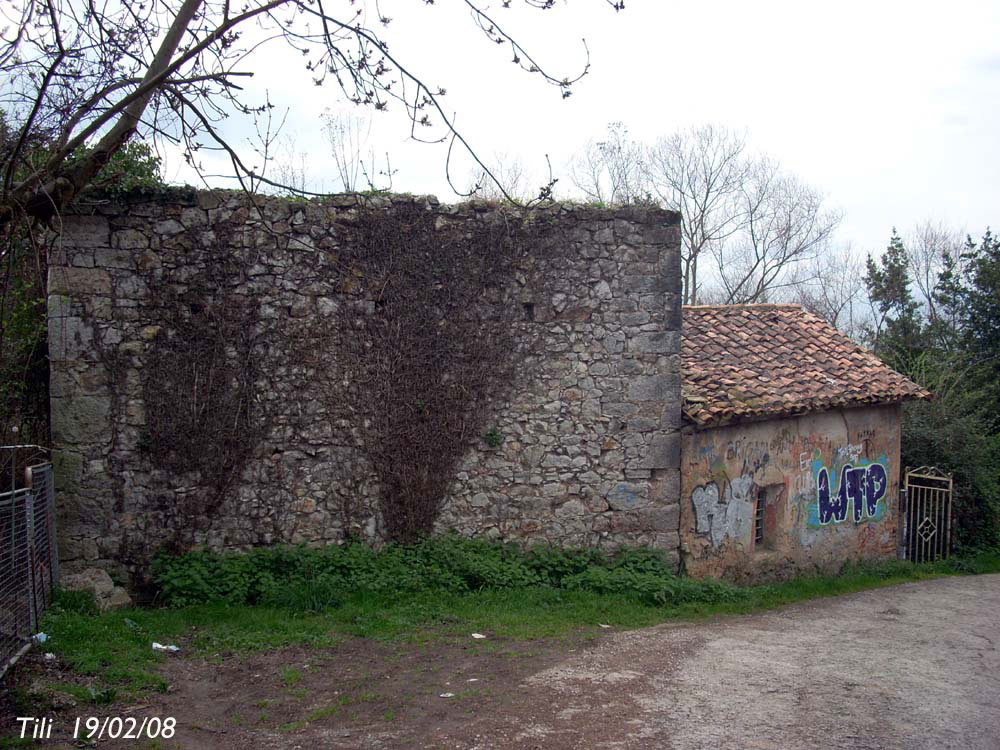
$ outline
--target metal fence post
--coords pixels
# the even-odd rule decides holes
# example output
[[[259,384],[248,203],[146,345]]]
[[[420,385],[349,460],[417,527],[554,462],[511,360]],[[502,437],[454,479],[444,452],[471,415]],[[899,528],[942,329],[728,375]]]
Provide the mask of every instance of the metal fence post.
[[[33,489],[28,494],[25,501],[26,530],[27,542],[26,554],[28,566],[28,583],[30,595],[29,612],[30,632],[33,634],[38,632],[39,616],[38,608],[37,587],[35,579],[35,542],[34,538],[35,528],[35,497]]]
[[[51,599],[53,587],[58,578],[58,562],[53,475],[51,463],[28,467],[25,471],[25,487],[17,487],[17,449],[26,446],[0,446],[0,451],[7,451],[10,458],[11,483],[9,492],[0,487],[0,677],[29,649],[32,637],[40,627],[40,619]]]
[[[907,490],[904,482],[901,487],[899,493],[900,499],[899,503],[900,521],[900,538],[898,542],[898,559],[905,560],[909,558],[908,552],[909,548],[908,539],[908,507]]]

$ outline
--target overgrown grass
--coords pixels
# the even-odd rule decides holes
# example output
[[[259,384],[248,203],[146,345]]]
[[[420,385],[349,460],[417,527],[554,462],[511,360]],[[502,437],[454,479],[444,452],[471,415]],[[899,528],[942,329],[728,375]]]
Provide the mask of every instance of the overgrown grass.
[[[151,642],[178,643],[184,652],[210,657],[295,645],[328,648],[350,636],[394,640],[467,639],[471,632],[487,633],[491,639],[477,642],[488,648],[499,640],[595,636],[601,624],[619,628],[642,627],[673,619],[687,619],[752,612],[813,598],[837,595],[890,584],[967,573],[1000,572],[1000,553],[994,552],[925,565],[891,562],[847,565],[839,575],[802,577],[785,582],[745,587],[673,576],[654,552],[642,551],[606,558],[592,551],[538,550],[525,554],[497,545],[448,541],[427,544],[423,549],[405,548],[379,554],[346,548],[342,559],[329,552],[273,549],[239,557],[202,555],[166,561],[168,606],[97,613],[87,598],[62,591],[45,617],[46,649],[56,652],[75,672],[91,677],[99,689],[114,688],[122,698],[167,687],[157,668],[165,657],[151,650]],[[357,586],[332,585],[328,566],[341,559],[353,560]],[[255,581],[270,580],[275,588],[245,582],[245,574]],[[197,583],[187,588],[180,586],[186,576]],[[456,546],[470,554],[453,556]],[[306,562],[305,573],[292,563]],[[509,585],[505,573],[521,583]],[[281,677],[287,683],[295,678],[290,673]],[[259,567],[244,566],[249,559]]]
[[[649,604],[729,598],[735,590],[731,585],[712,581],[697,582],[675,576],[661,552],[648,549],[622,550],[610,555],[594,549],[565,549],[541,546],[525,550],[517,545],[465,538],[451,534],[404,546],[392,544],[378,551],[360,543],[320,548],[292,547],[260,548],[244,553],[219,554],[204,552],[158,559],[155,576],[162,590],[162,602],[171,606],[218,602],[282,607],[300,611],[320,611],[336,607],[354,594],[401,596],[430,591],[456,594],[490,590],[512,590],[541,586],[606,594],[627,594]]]

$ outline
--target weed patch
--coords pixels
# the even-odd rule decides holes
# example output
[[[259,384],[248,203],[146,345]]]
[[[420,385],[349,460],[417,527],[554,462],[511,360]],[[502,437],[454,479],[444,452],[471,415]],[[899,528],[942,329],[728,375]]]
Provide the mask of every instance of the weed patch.
[[[453,593],[518,589],[541,586],[607,593],[639,594],[655,605],[672,596],[671,591],[663,591],[658,582],[677,580],[662,553],[652,550],[622,550],[610,555],[594,549],[562,549],[546,546],[525,550],[517,545],[464,538],[451,534],[408,545],[390,545],[378,551],[360,543],[320,548],[293,547],[259,548],[249,552],[221,554],[200,552],[158,558],[155,576],[165,603],[171,606],[211,603],[262,605],[304,611],[320,611],[340,605],[346,597],[356,594],[397,596],[429,591]],[[707,583],[713,589],[722,584]]]
[[[284,685],[289,688],[296,686],[301,682],[303,675],[301,670],[295,668],[287,667],[281,670],[281,679]]]
[[[897,561],[846,565],[839,575],[801,577],[785,582],[743,587],[716,581],[699,581],[673,575],[660,555],[647,549],[606,556],[595,550],[522,549],[499,544],[447,537],[407,547],[391,547],[379,552],[357,545],[324,549],[267,549],[240,555],[193,554],[164,561],[159,574],[168,606],[99,613],[79,596],[59,592],[42,625],[50,637],[45,649],[56,652],[65,665],[99,686],[77,697],[94,702],[108,688],[121,699],[168,687],[157,666],[168,656],[151,651],[152,640],[179,644],[183,653],[210,658],[297,645],[333,649],[348,636],[415,643],[458,639],[470,649],[506,649],[514,641],[573,636],[574,641],[595,637],[604,631],[598,625],[620,628],[644,627],[668,620],[748,613],[813,598],[838,595],[891,584],[958,574],[1000,572],[1000,554],[994,550],[921,566]],[[317,599],[290,593],[283,600],[270,597],[279,588],[306,590],[323,575],[336,604],[319,608]],[[304,679],[302,670],[288,666],[275,676],[290,691]],[[471,640],[472,632],[486,634],[485,639]]]

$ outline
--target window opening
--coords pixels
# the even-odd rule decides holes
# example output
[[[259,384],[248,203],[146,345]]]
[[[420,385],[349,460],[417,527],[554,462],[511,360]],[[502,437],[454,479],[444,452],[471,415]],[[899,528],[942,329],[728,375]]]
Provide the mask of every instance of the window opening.
[[[765,518],[766,496],[766,489],[759,489],[757,495],[757,500],[754,521],[754,537],[755,547],[764,543]]]

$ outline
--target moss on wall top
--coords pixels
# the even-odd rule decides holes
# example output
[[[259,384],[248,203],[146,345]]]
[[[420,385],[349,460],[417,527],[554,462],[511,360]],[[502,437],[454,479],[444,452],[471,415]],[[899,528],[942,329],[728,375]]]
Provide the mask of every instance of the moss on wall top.
[[[623,219],[642,224],[676,225],[680,223],[680,216],[678,212],[649,205],[608,206],[567,201],[548,202],[526,207],[503,201],[474,199],[452,204],[443,204],[436,196],[405,193],[342,193],[307,198],[260,195],[252,195],[238,189],[201,189],[188,185],[141,186],[127,191],[90,190],[83,193],[68,213],[73,214],[87,214],[97,209],[104,213],[120,213],[120,208],[142,203],[152,203],[160,205],[192,206],[219,203],[232,196],[242,196],[248,204],[262,207],[275,204],[308,205],[378,209],[400,204],[415,203],[457,213],[501,211],[517,215],[532,213],[541,214],[570,214],[582,221]]]

